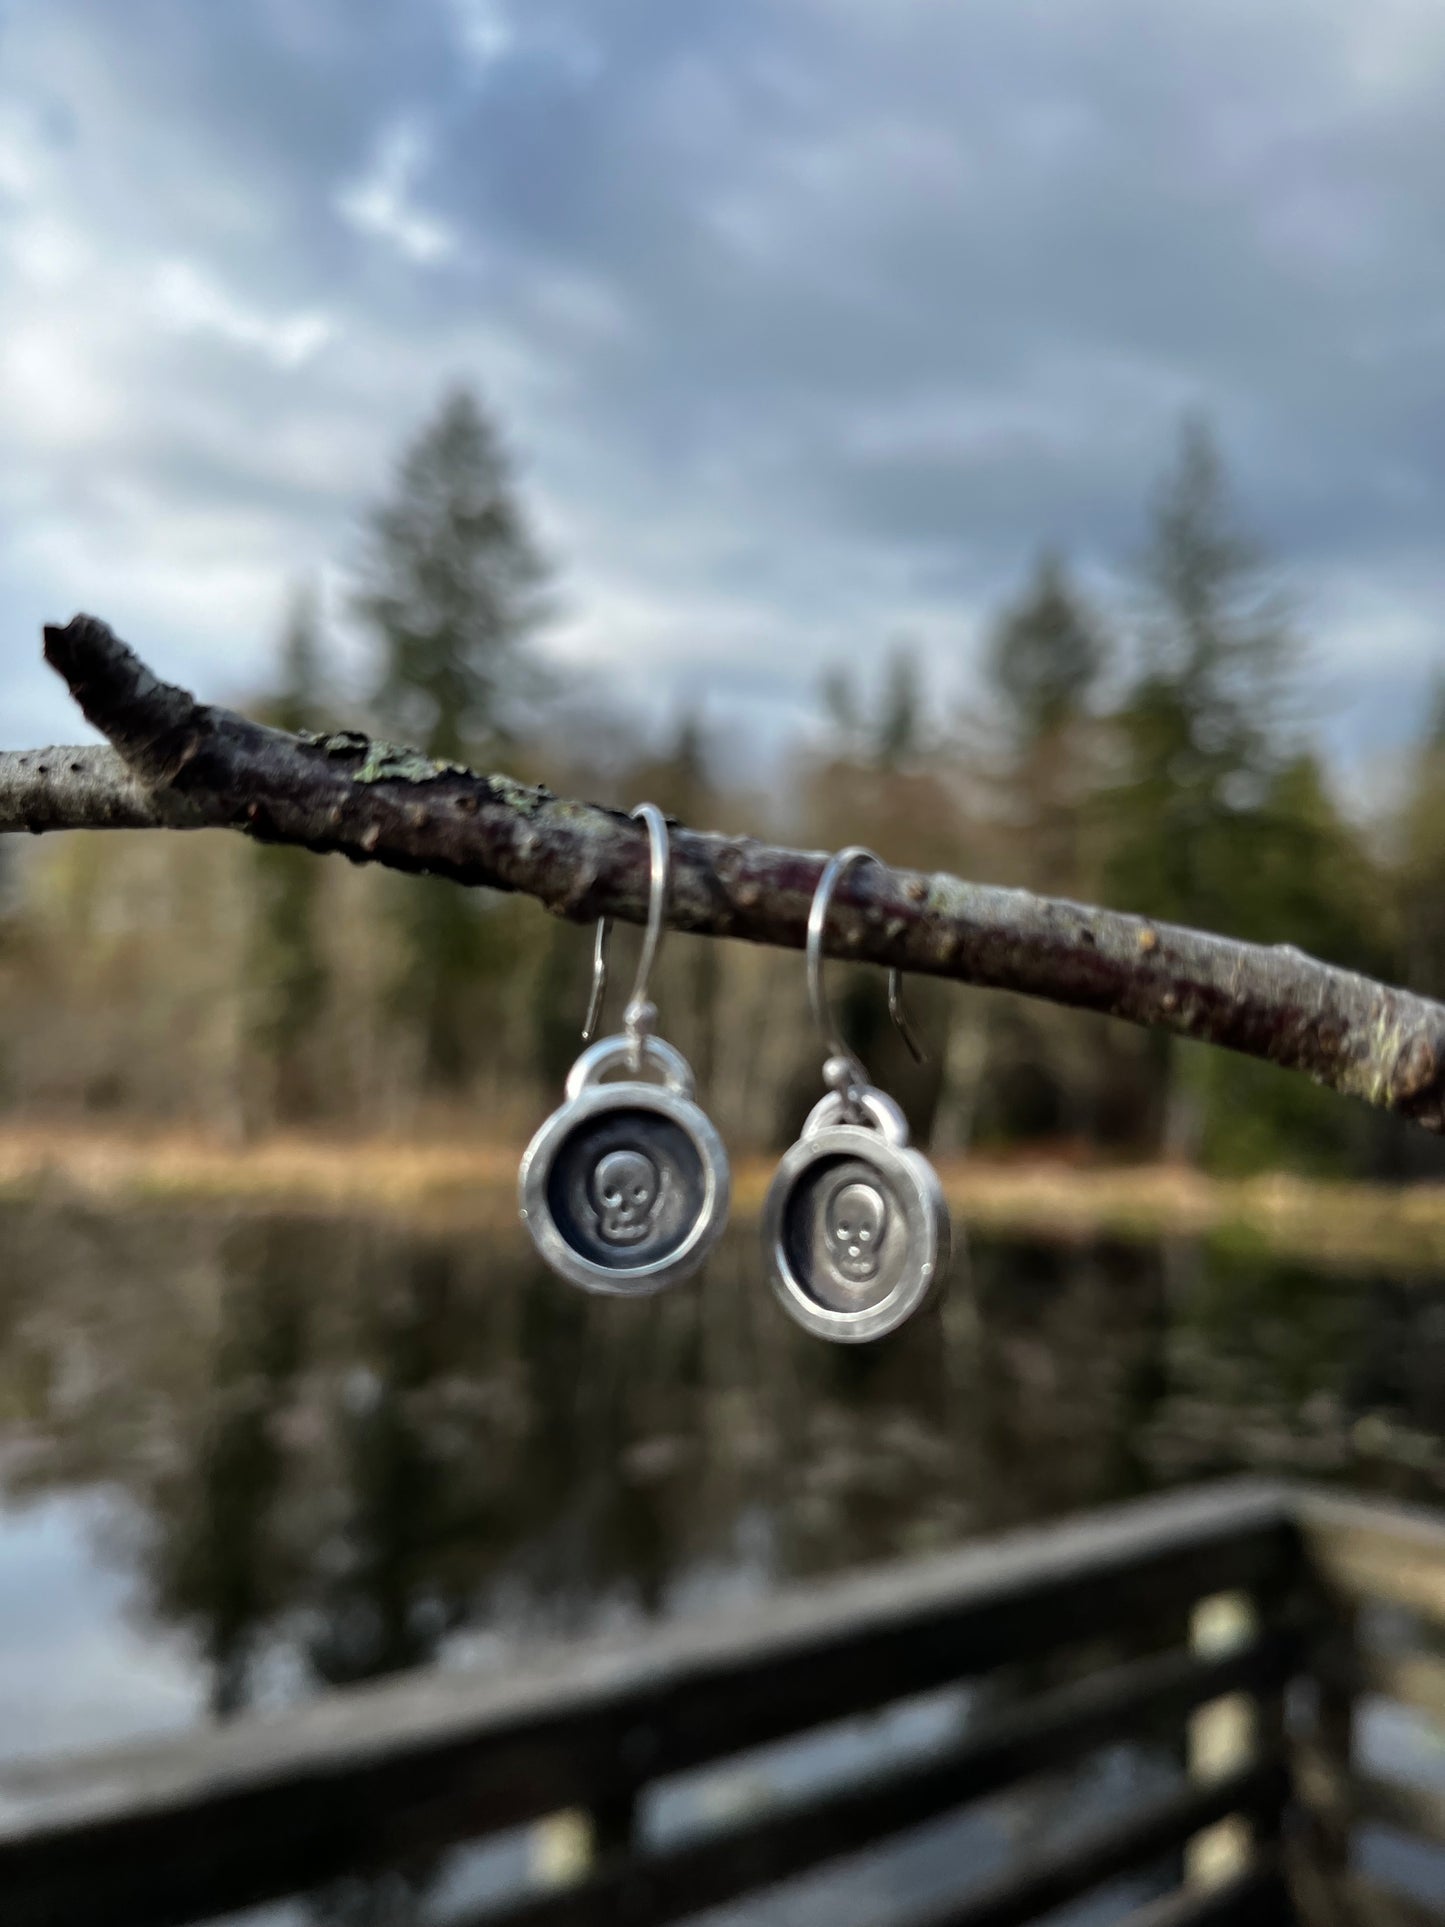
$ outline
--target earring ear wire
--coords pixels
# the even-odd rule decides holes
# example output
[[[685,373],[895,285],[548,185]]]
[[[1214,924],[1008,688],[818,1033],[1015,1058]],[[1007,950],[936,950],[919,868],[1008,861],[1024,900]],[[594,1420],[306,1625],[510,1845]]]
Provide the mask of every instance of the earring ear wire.
[[[542,1256],[559,1274],[588,1290],[616,1295],[644,1296],[684,1279],[700,1265],[726,1225],[731,1178],[725,1150],[713,1125],[693,1100],[693,1073],[681,1053],[654,1035],[658,1011],[647,995],[665,922],[671,855],[667,818],[655,804],[643,803],[631,814],[646,824],[650,852],[648,921],[622,1034],[592,1042],[606,987],[609,919],[600,919],[594,941],[592,990],[583,1035],[587,1046],[567,1077],[565,1101],[541,1126],[524,1155],[519,1176],[520,1212]],[[626,1079],[608,1083],[607,1074],[625,1068]]]
[[[655,803],[643,802],[630,813],[633,820],[644,821],[649,837],[649,901],[648,918],[632,991],[624,1016],[624,1026],[629,1037],[649,1036],[656,1022],[657,1010],[647,997],[664,926],[671,871],[671,845],[666,816]],[[608,979],[608,949],[612,919],[599,918],[594,942],[592,987],[582,1033],[583,1043],[591,1043],[599,1022]]]
[[[828,1092],[811,1111],[798,1141],[784,1154],[769,1190],[762,1215],[764,1248],[774,1292],[789,1315],[815,1335],[846,1344],[871,1341],[895,1329],[923,1303],[946,1273],[951,1249],[951,1225],[938,1176],[923,1154],[910,1146],[906,1119],[895,1102],[870,1084],[862,1062],[841,1035],[825,992],[823,961],[827,917],[835,890],[852,865],[880,859],[862,846],[849,846],[823,865],[809,913],[805,951],[810,1004],[827,1052],[823,1075]],[[890,971],[889,1011],[914,1056],[919,1052],[903,1011],[898,970]]]
[[[840,1060],[848,1066],[851,1084],[859,1090],[868,1087],[868,1077],[860,1059],[841,1036],[826,995],[823,967],[827,918],[837,887],[854,866],[865,861],[884,868],[880,857],[864,846],[849,846],[832,856],[821,871],[810,908],[806,940],[806,959],[810,1000],[814,1019],[826,1042],[830,1068]],[[891,1019],[915,1064],[927,1061],[910,1023],[903,1003],[901,970],[895,966],[888,971],[888,1006]],[[825,1079],[834,1082],[825,1070]]]

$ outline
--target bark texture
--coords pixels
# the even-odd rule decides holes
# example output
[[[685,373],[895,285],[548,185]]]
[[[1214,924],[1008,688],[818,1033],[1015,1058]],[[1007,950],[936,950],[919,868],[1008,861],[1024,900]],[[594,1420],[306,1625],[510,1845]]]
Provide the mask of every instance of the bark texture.
[[[647,832],[627,815],[424,757],[416,751],[349,732],[293,736],[201,702],[184,690],[159,681],[101,620],[82,616],[45,632],[45,655],[109,746],[0,753],[0,830],[228,827],[267,840],[528,895],[568,919],[645,921],[648,890]],[[853,869],[836,894],[827,949],[832,955],[1023,993],[1206,1041],[1301,1071],[1325,1085],[1445,1133],[1445,1006],[1317,961],[1292,947],[1259,947],[1134,916],[956,878],[867,865]],[[679,930],[800,949],[824,855],[676,826],[669,925]]]

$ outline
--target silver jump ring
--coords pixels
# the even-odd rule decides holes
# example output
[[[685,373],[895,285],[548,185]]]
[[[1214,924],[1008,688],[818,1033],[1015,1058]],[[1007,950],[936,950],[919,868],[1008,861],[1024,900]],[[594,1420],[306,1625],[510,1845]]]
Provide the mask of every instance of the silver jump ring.
[[[853,846],[830,858],[819,877],[807,925],[806,961],[812,1012],[831,1053],[823,1074],[829,1089],[809,1114],[798,1141],[783,1155],[765,1200],[762,1218],[763,1244],[774,1293],[790,1317],[817,1336],[848,1344],[872,1341],[894,1330],[924,1302],[947,1271],[952,1231],[939,1178],[925,1157],[910,1145],[907,1121],[898,1104],[870,1084],[860,1061],[842,1038],[827,1002],[823,980],[823,948],[828,908],[837,883],[854,863],[880,860],[866,848]],[[902,1015],[899,971],[890,971],[889,1010],[915,1057],[918,1050]]]
[[[726,1152],[715,1128],[695,1101],[693,1074],[682,1053],[653,1034],[657,1011],[646,998],[666,915],[670,874],[670,847],[666,817],[649,802],[632,812],[647,826],[650,851],[649,906],[637,974],[621,1035],[590,1041],[605,990],[609,919],[599,919],[594,955],[594,981],[584,1049],[567,1077],[563,1102],[539,1127],[523,1157],[519,1173],[520,1212],[542,1257],[561,1276],[591,1292],[637,1297],[674,1285],[697,1270],[722,1233],[728,1213],[730,1177]]]

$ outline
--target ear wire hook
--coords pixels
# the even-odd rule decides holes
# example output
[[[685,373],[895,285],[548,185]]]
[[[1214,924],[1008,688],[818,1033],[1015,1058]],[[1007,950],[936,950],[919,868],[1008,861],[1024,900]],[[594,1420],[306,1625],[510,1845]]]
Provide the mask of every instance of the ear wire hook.
[[[662,934],[670,879],[671,848],[666,816],[657,805],[644,801],[631,812],[632,819],[644,821],[648,831],[650,852],[649,913],[637,971],[624,1018],[626,1033],[636,1043],[651,1033],[656,1017],[656,1007],[648,1001],[647,993]],[[596,1032],[608,979],[607,951],[612,919],[604,917],[598,921],[594,946],[592,991],[582,1033],[583,1043],[590,1043]]]
[[[820,875],[808,917],[806,955],[810,1001],[814,1019],[827,1044],[831,1059],[842,1067],[853,1090],[865,1089],[870,1082],[860,1059],[841,1036],[827,1000],[823,977],[823,946],[827,917],[834,891],[849,869],[864,860],[884,867],[875,853],[863,846],[850,846],[831,857]],[[902,973],[897,967],[892,967],[888,978],[888,1004],[890,1016],[915,1063],[923,1063],[924,1055],[911,1028],[902,1001]]]
[[[610,919],[601,918],[596,925],[593,958],[593,971],[591,992],[581,1035],[584,1044],[590,1044],[596,1034],[608,980],[607,941],[610,925]]]

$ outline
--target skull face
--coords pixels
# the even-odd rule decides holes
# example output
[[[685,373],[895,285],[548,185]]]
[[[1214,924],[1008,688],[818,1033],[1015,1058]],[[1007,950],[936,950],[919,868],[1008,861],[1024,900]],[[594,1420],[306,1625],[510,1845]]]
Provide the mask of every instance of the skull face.
[[[888,1210],[882,1194],[867,1183],[851,1180],[840,1185],[827,1200],[823,1219],[829,1257],[840,1276],[849,1283],[869,1283],[876,1277],[880,1264],[883,1239],[887,1224]]]
[[[590,1188],[602,1238],[613,1245],[635,1245],[647,1236],[661,1200],[662,1187],[658,1169],[650,1158],[637,1150],[614,1150],[601,1158],[593,1171]]]

